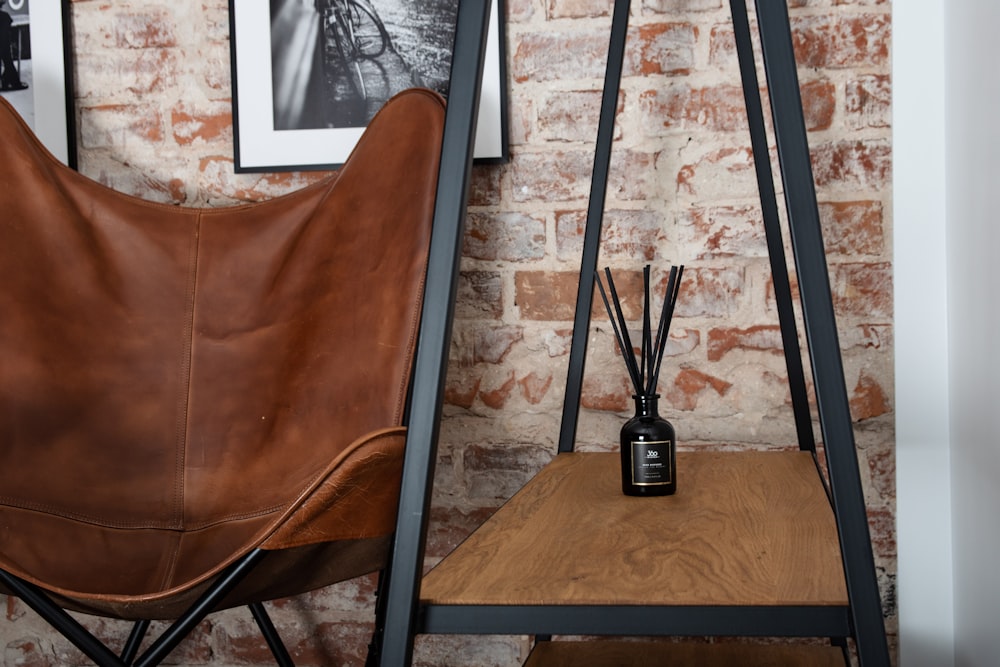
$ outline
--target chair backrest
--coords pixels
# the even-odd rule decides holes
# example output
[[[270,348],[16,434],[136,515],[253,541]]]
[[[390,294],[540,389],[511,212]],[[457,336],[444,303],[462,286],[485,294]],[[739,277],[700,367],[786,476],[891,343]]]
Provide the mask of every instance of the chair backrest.
[[[174,570],[179,551],[206,551],[204,562],[184,565],[191,577],[214,565],[212,552],[251,543],[356,440],[375,430],[401,425],[418,324],[433,213],[444,112],[439,95],[415,89],[393,98],[373,121],[349,160],[335,176],[287,196],[233,208],[195,209],[160,205],[119,194],[61,165],[41,145],[7,103],[0,105],[0,418],[0,567],[76,591],[92,584],[75,580],[73,561],[81,548],[98,548],[81,536],[97,533],[123,565],[140,558],[164,561],[142,586],[154,591],[177,583]],[[359,528],[360,533],[390,533],[392,513],[384,526]]]

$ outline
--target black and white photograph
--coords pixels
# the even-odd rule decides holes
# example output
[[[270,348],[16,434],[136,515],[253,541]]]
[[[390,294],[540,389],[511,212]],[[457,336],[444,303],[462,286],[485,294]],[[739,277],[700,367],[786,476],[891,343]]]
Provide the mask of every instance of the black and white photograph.
[[[458,0],[432,0],[422,3],[399,0],[230,0],[232,33],[236,171],[270,171],[331,168],[342,164],[372,117],[391,96],[409,87],[427,87],[447,97],[453,35]],[[502,0],[494,1],[490,23],[475,154],[479,161],[504,161],[507,156],[505,77],[502,50]]]
[[[72,127],[70,68],[67,61],[68,47],[68,0],[0,0],[0,94],[28,124],[52,153],[65,163],[75,167],[75,154]]]

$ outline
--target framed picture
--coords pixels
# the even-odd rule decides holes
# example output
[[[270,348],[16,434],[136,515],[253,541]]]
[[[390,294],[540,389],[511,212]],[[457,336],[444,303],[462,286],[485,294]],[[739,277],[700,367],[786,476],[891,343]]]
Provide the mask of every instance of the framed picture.
[[[71,167],[76,168],[75,118],[72,91],[71,45],[69,22],[69,0],[1,0],[0,5],[0,57],[2,61],[2,89],[0,93],[18,111],[49,150],[58,158]]]
[[[447,96],[454,26],[459,0],[245,0],[230,0],[235,160],[236,172],[292,171],[335,168],[345,161],[372,117],[389,97],[406,88],[423,85]],[[508,158],[507,112],[502,0],[493,0],[475,151],[477,162],[502,162]]]

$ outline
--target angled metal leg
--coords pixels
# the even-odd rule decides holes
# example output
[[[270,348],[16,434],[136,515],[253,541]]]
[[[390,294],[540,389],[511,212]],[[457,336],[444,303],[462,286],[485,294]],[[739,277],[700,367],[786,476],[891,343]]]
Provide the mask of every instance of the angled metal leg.
[[[149,620],[140,620],[135,623],[120,656],[116,655],[90,632],[58,605],[40,588],[0,569],[0,583],[27,604],[88,657],[101,667],[150,667],[158,664],[210,613],[218,606],[229,592],[252,571],[268,552],[257,549],[228,568],[202,597],[161,635],[138,660],[133,662],[150,624]],[[295,667],[293,662],[262,603],[251,603],[249,608],[271,651],[280,667]]]
[[[385,593],[388,587],[389,572],[391,565],[387,565],[387,567],[379,572],[376,589],[375,612],[375,624],[371,640],[369,644],[365,663],[365,667],[378,667],[381,657],[381,650],[384,639],[386,607]]]
[[[380,664],[402,667],[410,664],[417,623],[418,599],[439,429],[465,218],[465,213],[472,163],[472,151],[489,16],[490,0],[462,0],[459,5],[453,53],[452,67],[424,301],[412,382],[413,389],[391,569],[392,584],[386,592],[386,624]]]
[[[252,552],[226,570],[209,590],[181,617],[164,632],[136,662],[132,662],[129,656],[137,650],[149,621],[140,621],[134,627],[121,657],[116,655],[63,609],[56,605],[42,589],[5,571],[0,570],[0,582],[27,604],[94,662],[102,667],[126,667],[131,664],[137,667],[149,667],[159,664],[207,614],[214,610],[229,592],[266,556],[267,552],[259,549]]]
[[[613,10],[612,23],[593,166],[577,296],[558,447],[559,453],[572,452],[575,445],[588,340],[590,335],[591,309],[594,296],[594,274],[597,267],[607,188],[614,137],[615,118],[618,106],[620,85],[624,64],[631,0],[615,0]]]
[[[783,242],[776,194],[767,143],[766,127],[754,60],[751,33],[745,0],[731,0],[730,4],[745,102],[748,117],[751,142],[771,271],[794,418],[800,450],[816,452],[807,387],[795,319],[792,293]]]
[[[41,616],[89,658],[102,667],[127,667],[124,662],[69,614],[55,604],[40,588],[5,571],[0,569],[0,582]]]
[[[292,659],[264,607],[262,603],[257,602],[249,605],[249,608],[277,663],[281,667],[295,667]]]
[[[255,566],[267,555],[266,551],[258,549],[251,552],[228,568],[208,591],[181,617],[166,630],[135,663],[135,667],[149,667],[159,664],[191,631],[199,623],[218,606],[229,592],[252,571]]]
[[[865,667],[886,667],[890,664],[878,587],[843,369],[820,222],[787,7],[783,2],[757,0],[756,7],[765,72],[767,80],[794,255],[821,428],[828,465],[833,502],[840,536],[844,567],[859,661]]]
[[[140,620],[135,623],[128,639],[122,651],[121,656],[122,661],[129,665],[133,661],[138,653],[141,643],[150,625],[150,620]]]

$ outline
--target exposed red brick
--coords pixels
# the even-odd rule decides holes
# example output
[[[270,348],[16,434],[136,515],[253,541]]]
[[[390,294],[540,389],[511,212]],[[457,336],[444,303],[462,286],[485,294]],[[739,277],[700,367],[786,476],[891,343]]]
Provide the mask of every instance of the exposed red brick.
[[[505,3],[507,21],[513,23],[521,23],[530,20],[534,13],[535,8],[534,3],[530,0],[507,0]]]
[[[120,12],[115,15],[112,23],[114,32],[115,44],[118,48],[145,49],[159,47],[175,47],[178,43],[175,33],[176,27],[172,19],[174,14],[166,10],[158,11],[154,9],[140,10],[132,8],[127,12]]]
[[[883,507],[868,507],[867,511],[870,535],[872,536],[872,546],[875,556],[882,559],[893,558],[897,552],[895,526],[895,518],[893,510]]]
[[[511,43],[512,53],[510,74],[513,82],[546,81],[567,78],[567,72],[573,71],[572,78],[598,78],[603,77],[607,56],[607,35],[605,30],[594,30],[584,33],[566,33],[552,32],[523,34]]]
[[[476,318],[499,319],[503,312],[502,289],[500,273],[492,271],[461,271],[459,278],[455,310],[455,318]]]
[[[538,108],[537,127],[541,138],[553,141],[594,141],[597,135],[597,128],[602,100],[601,89],[590,90],[552,91],[546,93]],[[625,92],[619,94],[619,100],[617,112],[621,114],[625,101]],[[621,125],[615,125],[615,138],[621,138]]]
[[[578,18],[604,16],[610,14],[610,8],[608,3],[602,0],[548,0],[547,5],[547,14],[549,18]]]
[[[872,490],[878,495],[878,499],[888,504],[892,504],[896,494],[896,477],[895,450],[893,441],[888,441],[875,446],[869,446],[864,449],[863,456],[868,465]]]
[[[681,241],[685,247],[701,247],[702,251],[691,258],[698,259],[717,257],[761,257],[767,255],[767,245],[759,206],[718,206],[709,208],[694,208],[683,211],[679,218],[679,229]]]
[[[444,395],[444,403],[467,409],[472,407],[478,394],[481,381],[481,371],[475,371],[468,369],[462,369],[448,374]]]
[[[887,66],[891,31],[889,16],[885,14],[845,14],[841,16],[820,15],[791,17],[796,58],[800,68],[838,68]],[[727,24],[713,26],[710,32],[709,62],[714,65],[732,65],[736,62],[734,37],[731,25]],[[884,0],[861,1],[855,3],[838,0],[837,4],[883,4]],[[759,53],[759,41],[754,33],[755,50]]]
[[[123,104],[110,104],[80,108],[81,125],[80,134],[83,148],[123,147],[127,140],[133,138],[153,144],[161,143],[164,139],[163,126],[163,118],[158,109],[146,105],[139,107]]]
[[[512,370],[503,378],[503,382],[497,386],[487,388],[480,384],[480,390],[478,396],[483,403],[488,407],[495,409],[499,409],[503,408],[511,394],[516,384],[516,379]]]
[[[471,497],[484,502],[503,501],[510,497],[534,476],[551,458],[554,453],[554,448],[546,448],[533,445],[524,445],[505,443],[489,444],[472,444],[465,448],[463,459],[464,480]]]
[[[509,141],[512,156],[517,154],[518,147],[532,143],[535,136],[534,125],[537,104],[533,95],[524,95],[512,90],[509,96],[510,102],[510,108],[508,113]],[[499,175],[500,170],[492,166],[485,169]],[[498,180],[496,198],[500,197]]]
[[[708,333],[708,343],[707,352],[709,361],[718,361],[731,351],[738,350],[753,350],[780,353],[784,350],[779,327],[775,325],[757,325],[747,328],[713,328]]]
[[[697,129],[718,132],[746,131],[748,127],[745,103],[742,88],[735,84],[728,84],[696,88],[686,83],[679,82],[663,90],[649,90],[640,95],[640,113],[644,130],[654,137],[669,131],[690,131]],[[804,119],[808,130],[828,129],[832,125],[836,106],[836,88],[829,80],[814,80],[802,83],[800,89],[803,105]]]
[[[515,343],[523,339],[523,329],[517,326],[481,327],[474,332],[473,353],[473,363],[480,363],[498,364],[502,362]]]
[[[690,354],[700,345],[701,335],[697,329],[679,329],[676,327],[672,327],[664,351],[664,356],[669,357]]]
[[[891,176],[891,148],[888,142],[882,140],[860,141],[842,141],[818,146],[812,150],[812,159],[817,187],[834,186],[853,190],[864,189],[879,191],[888,186]]]
[[[138,57],[123,66],[118,72],[124,88],[134,95],[141,95],[161,91],[174,86],[180,69],[176,54],[164,49],[139,50]]]
[[[630,397],[635,392],[622,366],[621,375],[603,374],[596,376],[585,375],[581,391],[581,407],[593,410],[621,413],[628,410],[633,403]]]
[[[143,198],[149,201],[167,204],[184,204],[187,200],[185,185],[180,179],[175,178],[167,181],[159,180],[156,174],[139,174],[123,171],[124,172],[105,173],[100,180],[103,184],[120,192]]]
[[[515,274],[515,303],[520,312],[522,319],[545,321],[573,321],[575,305],[578,288],[579,273],[567,272],[532,271],[520,271]]]
[[[880,201],[850,201],[846,202],[824,202],[819,205],[820,218],[822,225],[824,244],[828,254],[839,254],[853,257],[857,255],[879,255],[884,251],[885,243],[883,224],[883,207]]]
[[[517,262],[541,259],[545,253],[545,223],[544,219],[517,212],[506,212],[493,214],[470,212],[467,217],[463,252],[465,256],[478,259]]]
[[[679,192],[703,199],[726,199],[734,197],[752,197],[757,195],[756,184],[752,153],[749,148],[727,147],[696,156],[696,161],[682,165],[678,171],[676,179]]]
[[[544,348],[550,358],[560,357],[569,354],[573,330],[564,328],[554,328],[546,331],[544,335],[543,342]]]
[[[709,63],[714,66],[721,67],[731,67],[734,75],[738,73],[735,38],[731,22],[712,26],[709,32]],[[754,38],[755,50],[759,50],[759,41]]]
[[[888,74],[862,76],[858,79],[848,82],[846,88],[845,111],[847,115],[847,121],[853,128],[882,128],[889,127],[891,122],[891,82]]]
[[[433,557],[441,557],[445,556],[492,515],[495,507],[460,508],[435,505],[431,509],[426,548],[427,555]]]
[[[850,398],[851,413],[855,421],[861,421],[888,413],[890,409],[887,397],[885,392],[877,380],[868,374],[863,372],[859,378]]]
[[[171,117],[174,139],[180,145],[190,144],[196,140],[210,141],[220,137],[230,137],[232,132],[232,115],[230,105],[223,103],[219,103],[206,112],[189,110],[183,105],[176,107],[172,110]]]
[[[828,80],[814,80],[801,83],[800,89],[804,118],[808,130],[813,131],[829,129],[833,124],[834,116],[836,109],[836,89],[834,84]]]
[[[609,194],[623,201],[641,201],[647,199],[650,195],[650,191],[655,189],[660,177],[656,172],[655,168],[660,155],[656,153],[648,153],[641,151],[620,148],[612,153],[608,186]]]
[[[707,11],[717,9],[722,6],[722,0],[644,0],[643,5],[644,11],[672,14],[682,11]]]
[[[501,195],[500,178],[502,171],[495,167],[487,167],[480,165],[474,165],[471,172],[469,199],[469,206],[494,206],[500,203]]]
[[[729,382],[692,368],[681,368],[674,380],[674,384],[664,391],[664,402],[669,404],[672,408],[683,411],[691,411],[697,408],[699,398],[705,391],[711,391],[723,397],[733,385]]]
[[[602,223],[601,258],[608,261],[627,258],[637,261],[653,261],[664,245],[664,216],[661,211],[653,210],[613,209],[605,212]],[[583,248],[583,237],[586,221],[586,211],[557,211],[556,216],[556,243],[558,255],[561,259],[578,262]]]
[[[890,324],[862,324],[855,327],[842,327],[839,341],[843,350],[848,350],[852,348],[861,348],[871,350],[891,349],[893,340],[893,330]]]
[[[831,277],[834,305],[837,315],[863,317],[868,322],[877,322],[891,319],[893,310],[892,269],[891,264],[881,262],[865,264],[839,264],[831,267]]]
[[[367,651],[367,647],[372,635],[373,623],[343,621],[297,624],[282,624],[283,639],[295,664],[308,665],[342,665],[354,667],[363,667]],[[255,665],[273,664],[274,659],[254,623],[250,621],[235,625],[219,640],[221,659],[230,664]]]
[[[682,276],[681,285],[674,313],[675,317],[725,317],[736,313],[745,285],[744,271],[740,268],[720,268],[686,267]]]
[[[641,25],[629,31],[628,40],[631,48],[626,49],[624,71],[625,75],[640,75],[645,76],[661,74],[674,75],[689,73],[695,62],[695,46],[699,29],[687,23],[658,23]]]
[[[518,380],[522,393],[527,401],[532,404],[538,404],[543,400],[553,382],[553,378],[551,373],[540,376],[536,372],[532,372]]]
[[[7,643],[4,653],[5,664],[14,665],[21,667],[58,667],[58,663],[54,659],[49,657],[39,645],[38,640],[25,638],[12,641]]]
[[[791,19],[796,58],[799,67],[812,68],[839,68],[883,65],[889,60],[890,18],[883,14],[854,15],[848,14],[841,16],[818,15],[796,16]]]
[[[550,151],[542,153],[528,153],[518,155],[510,170],[513,201],[554,202],[586,199],[589,190],[593,164],[593,155],[588,151]]]
[[[643,92],[639,98],[640,117],[643,129],[653,135],[662,134],[664,130],[687,131],[696,128],[720,132],[732,131],[747,128],[747,121],[742,90],[738,85],[725,84],[716,86],[695,88],[685,82],[677,82],[664,89],[656,89]]]

